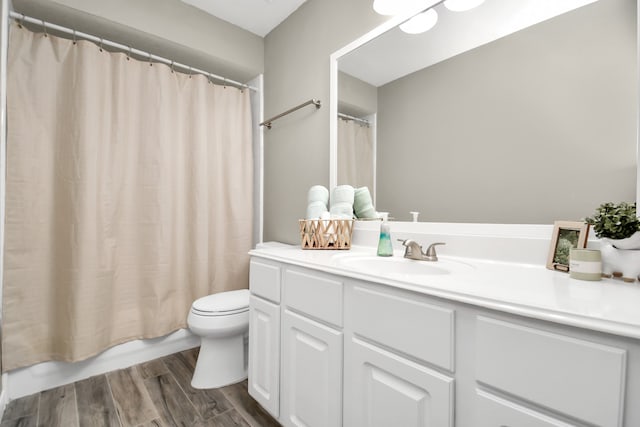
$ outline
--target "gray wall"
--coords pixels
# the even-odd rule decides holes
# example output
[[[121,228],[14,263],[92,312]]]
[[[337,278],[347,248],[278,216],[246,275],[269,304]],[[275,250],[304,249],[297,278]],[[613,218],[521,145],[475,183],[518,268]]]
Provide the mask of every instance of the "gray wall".
[[[508,223],[551,223],[555,220],[578,220],[591,214],[600,203],[607,201],[635,200],[637,103],[636,24],[635,0],[603,0],[496,41],[381,87],[378,96],[378,209],[388,211],[399,220],[409,220],[409,210],[421,211],[421,221]]]
[[[308,107],[273,123],[272,130],[265,130],[265,188],[264,201],[265,241],[274,240],[290,243],[299,243],[298,219],[303,218],[306,210],[306,196],[308,188],[315,184],[329,186],[329,55],[387,19],[374,13],[371,0],[309,0],[265,38],[265,118],[273,116],[311,98],[318,98],[324,103],[321,109]]]
[[[14,9],[19,12],[102,37],[127,45],[133,44],[138,49],[150,51],[155,54],[243,82],[247,81],[262,73],[264,65],[264,39],[256,35],[177,0],[13,0]]]
[[[378,88],[352,76],[343,72],[339,72],[338,85],[338,112],[358,117],[365,116],[376,113],[378,109],[377,100]]]

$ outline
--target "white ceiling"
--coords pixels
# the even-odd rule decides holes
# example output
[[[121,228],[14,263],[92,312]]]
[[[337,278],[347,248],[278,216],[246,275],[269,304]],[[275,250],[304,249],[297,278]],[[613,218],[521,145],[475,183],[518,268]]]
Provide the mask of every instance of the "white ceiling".
[[[271,30],[277,26],[307,0],[180,0],[184,2],[198,8],[210,14],[244,29],[262,37],[266,36]]]
[[[339,59],[339,70],[377,87],[444,60],[561,14],[597,0],[486,0],[483,4],[475,9],[464,12],[451,12],[441,5],[435,7],[439,17],[436,26],[425,33],[414,35],[405,33],[397,28],[391,30]]]

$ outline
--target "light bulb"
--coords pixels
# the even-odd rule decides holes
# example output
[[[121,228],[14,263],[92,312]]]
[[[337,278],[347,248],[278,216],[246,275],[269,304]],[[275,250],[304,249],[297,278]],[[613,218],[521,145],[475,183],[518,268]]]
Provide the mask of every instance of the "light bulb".
[[[430,9],[426,11],[416,15],[410,19],[399,26],[402,31],[409,34],[417,34],[425,32],[429,30],[435,26],[439,17],[437,13],[434,9]]]
[[[374,0],[373,4],[373,8],[378,14],[385,15],[397,15],[406,11],[416,9],[423,5],[426,7],[427,0]]]
[[[395,15],[397,7],[397,3],[392,0],[374,0],[373,7],[374,11],[382,15]]]
[[[443,5],[448,9],[455,12],[466,11],[477,7],[482,4],[485,0],[446,0]]]

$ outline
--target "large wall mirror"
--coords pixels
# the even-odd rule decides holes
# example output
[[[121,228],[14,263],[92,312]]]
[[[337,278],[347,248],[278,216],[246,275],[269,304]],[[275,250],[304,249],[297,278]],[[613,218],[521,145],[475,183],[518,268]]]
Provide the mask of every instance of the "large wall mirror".
[[[447,222],[548,224],[556,220],[577,220],[589,215],[602,202],[634,201],[638,196],[638,45],[636,0],[485,0],[477,9],[455,13],[434,0],[438,21],[432,29],[422,34],[406,34],[394,25],[405,18],[398,17],[332,55],[331,130],[331,184],[369,185],[375,195],[376,208],[401,221],[410,219],[409,211],[420,211],[420,221]],[[343,126],[367,130],[365,139],[351,138]],[[360,151],[361,139],[366,148]]]

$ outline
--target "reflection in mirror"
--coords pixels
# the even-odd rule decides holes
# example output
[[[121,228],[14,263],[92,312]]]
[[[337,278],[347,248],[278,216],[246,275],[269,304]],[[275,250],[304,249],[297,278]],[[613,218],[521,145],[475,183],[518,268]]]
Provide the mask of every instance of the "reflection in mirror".
[[[377,210],[389,211],[398,220],[409,220],[409,211],[421,211],[420,220],[450,222],[519,223],[552,223],[556,219],[575,220],[583,218],[604,201],[634,201],[636,194],[636,163],[638,103],[636,0],[605,0],[576,2],[551,0],[486,0],[475,12],[482,15],[473,19],[472,11],[455,13],[436,5],[439,17],[436,27],[422,35],[408,35],[395,28],[339,59],[338,111],[358,117],[374,117],[375,128],[375,190]],[[572,2],[573,11],[557,10]]]
[[[360,118],[343,113],[339,113],[338,128],[338,140],[340,141],[338,155],[338,185],[345,184],[350,184],[356,188],[361,187],[368,187],[371,191],[375,191],[374,182],[374,167],[375,169],[373,128],[370,120]]]
[[[377,104],[377,89],[371,85],[345,74],[341,74],[339,78],[340,85],[338,89],[341,97],[338,107],[338,139],[337,168],[337,185],[349,184],[355,187],[368,187],[372,195],[373,202],[375,203],[375,128]]]

